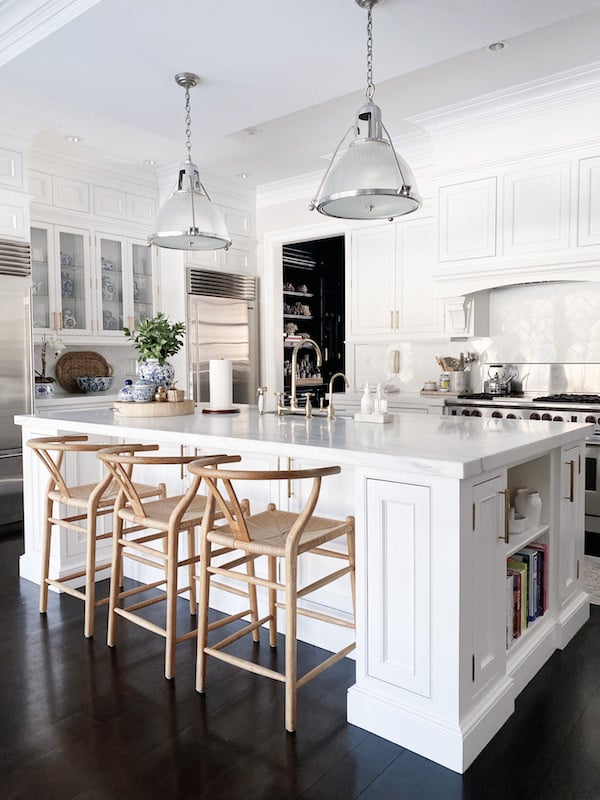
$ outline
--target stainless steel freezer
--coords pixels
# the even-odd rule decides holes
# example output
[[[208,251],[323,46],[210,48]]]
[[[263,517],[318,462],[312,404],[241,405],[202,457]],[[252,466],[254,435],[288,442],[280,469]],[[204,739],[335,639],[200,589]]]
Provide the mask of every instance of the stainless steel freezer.
[[[256,277],[187,268],[187,346],[189,377],[188,394],[197,402],[209,402],[209,363],[210,359],[229,358],[233,363],[233,403],[255,404],[258,381],[258,333],[256,299]]]
[[[22,458],[21,429],[14,424],[15,414],[31,413],[33,390],[31,308],[31,277],[30,248],[28,243],[0,240],[0,494],[0,534],[4,526],[18,522],[23,519],[22,482]]]

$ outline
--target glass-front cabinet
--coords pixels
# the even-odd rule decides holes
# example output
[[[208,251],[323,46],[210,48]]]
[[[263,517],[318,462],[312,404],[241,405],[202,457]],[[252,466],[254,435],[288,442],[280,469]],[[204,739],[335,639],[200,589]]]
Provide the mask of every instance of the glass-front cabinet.
[[[123,339],[122,327],[133,328],[141,319],[154,316],[155,300],[155,275],[153,250],[142,240],[87,231],[50,224],[34,222],[31,228],[32,280],[32,316],[35,333],[42,335],[57,332],[68,337],[82,336]]]
[[[140,319],[153,316],[154,302],[154,280],[152,248],[141,241],[98,234],[96,241],[97,257],[99,273],[99,290],[98,294],[100,306],[98,317],[100,333],[109,335],[113,331],[122,336],[122,327],[134,327]]]
[[[42,333],[54,331],[78,335],[91,333],[90,294],[91,284],[89,252],[89,234],[82,230],[35,223],[31,230],[32,276],[32,316],[34,329]]]

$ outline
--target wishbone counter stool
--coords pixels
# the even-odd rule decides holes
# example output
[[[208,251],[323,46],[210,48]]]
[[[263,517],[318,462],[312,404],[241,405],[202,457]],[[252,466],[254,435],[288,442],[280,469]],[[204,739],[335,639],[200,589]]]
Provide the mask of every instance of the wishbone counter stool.
[[[201,533],[201,548],[196,690],[203,694],[206,683],[206,656],[210,655],[241,668],[285,683],[285,729],[292,733],[296,726],[296,690],[356,648],[353,641],[302,676],[297,676],[297,614],[303,614],[330,623],[354,629],[354,621],[300,607],[297,602],[323,586],[349,575],[354,613],[355,609],[355,568],[354,517],[348,517],[343,521],[313,516],[318,499],[322,478],[339,473],[339,466],[294,470],[245,471],[210,467],[203,458],[188,465],[189,472],[205,481],[210,493],[204,524]],[[253,619],[242,629],[213,644],[208,645],[208,632],[249,614],[231,615],[209,624],[208,619],[211,580],[214,575],[247,585],[267,588],[269,614],[259,619]],[[234,485],[239,481],[313,480],[311,490],[302,512],[295,513],[279,510],[271,502],[266,511],[245,516]],[[224,651],[229,645],[268,622],[270,646],[275,648],[277,633],[277,608],[285,609],[285,669],[282,673]],[[331,559],[343,560],[346,565],[334,569],[309,585],[298,587],[298,558],[307,553]],[[239,572],[238,567],[254,562],[262,557],[267,559],[267,578],[256,577],[253,571]],[[214,564],[214,546],[236,555],[226,563]],[[341,536],[346,536],[347,554],[323,546]],[[277,582],[276,559],[282,559],[285,569],[285,581]],[[224,525],[214,526],[212,517],[217,508],[227,520]],[[285,595],[285,603],[277,603],[278,592]]]
[[[111,561],[96,563],[97,542],[112,537],[112,531],[98,533],[98,517],[111,514],[120,488],[107,470],[97,483],[68,486],[65,479],[63,462],[65,453],[92,453],[106,447],[107,443],[89,443],[86,435],[71,435],[30,439],[26,443],[38,456],[50,474],[45,494],[46,505],[44,531],[42,538],[42,570],[40,592],[40,613],[46,613],[48,602],[48,587],[53,586],[83,601],[85,605],[84,622],[84,636],[91,637],[94,631],[94,610],[96,606],[108,604],[108,597],[96,600],[95,591],[96,573],[111,566]],[[52,531],[55,526],[86,536],[86,554],[85,569],[73,572],[56,579],[49,577]],[[136,490],[141,497],[160,497],[165,495],[165,486],[160,482],[156,487],[138,483]],[[77,513],[60,517],[60,509],[54,514],[54,504],[77,510]],[[84,591],[68,585],[79,578],[83,579]]]
[[[113,550],[107,643],[111,648],[117,644],[117,619],[121,617],[165,638],[165,677],[170,680],[175,674],[175,645],[196,636],[196,628],[177,636],[177,600],[179,595],[188,590],[190,615],[196,615],[196,566],[200,557],[196,550],[195,529],[202,523],[207,500],[206,496],[197,493],[202,479],[194,475],[187,490],[182,494],[144,502],[131,478],[137,466],[149,467],[164,473],[167,466],[187,464],[198,456],[151,456],[146,453],[158,450],[158,445],[121,445],[103,449],[96,454],[105,464],[122,489],[122,494],[115,507],[113,527]],[[161,578],[124,591],[120,585],[124,557],[162,572]],[[162,600],[166,600],[166,615],[164,626],[158,625],[141,612]],[[216,455],[209,458],[210,463],[228,463],[241,460],[239,456]],[[146,591],[161,589],[160,593],[127,605],[122,604]],[[179,567],[187,567],[187,584],[179,587]],[[179,553],[181,534],[186,534],[187,551],[182,558]],[[224,516],[218,512],[213,519]]]

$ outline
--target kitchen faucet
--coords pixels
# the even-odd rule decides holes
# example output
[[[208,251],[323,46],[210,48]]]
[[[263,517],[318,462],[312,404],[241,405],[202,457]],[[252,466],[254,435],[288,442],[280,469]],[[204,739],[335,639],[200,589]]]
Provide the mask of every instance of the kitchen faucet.
[[[316,361],[317,367],[322,367],[322,354],[319,346],[313,339],[307,338],[301,340],[294,346],[291,357],[291,375],[290,398],[290,410],[295,411],[299,409],[296,393],[297,368],[298,350],[302,347],[308,344],[312,344],[316,352]],[[309,398],[307,402],[311,402]]]
[[[335,419],[335,413],[333,403],[332,395],[333,385],[336,378],[340,377],[344,379],[345,385],[349,389],[349,382],[347,378],[344,373],[340,372],[335,372],[331,377],[329,382],[328,393],[328,401],[327,418],[331,420]]]

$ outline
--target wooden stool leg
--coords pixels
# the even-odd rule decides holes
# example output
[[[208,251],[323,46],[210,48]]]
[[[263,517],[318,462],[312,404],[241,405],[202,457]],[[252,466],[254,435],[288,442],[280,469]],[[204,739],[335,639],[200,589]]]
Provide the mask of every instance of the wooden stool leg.
[[[97,524],[96,509],[88,509],[87,520],[86,565],[85,595],[84,610],[84,636],[87,638],[93,636],[94,630],[95,596],[95,577]]]
[[[42,543],[42,569],[40,589],[40,596],[39,607],[40,613],[46,613],[48,602],[48,585],[47,581],[49,573],[51,546],[52,524],[49,520],[52,515],[53,503],[48,497],[46,500],[46,520]]]
[[[192,561],[188,566],[189,601],[189,605],[190,615],[196,615],[197,608],[196,593],[196,570],[197,562]],[[196,555],[196,551],[195,528],[188,530],[187,553],[188,559],[195,559]]]
[[[346,521],[352,524],[352,532],[347,534],[347,541],[348,559],[352,570],[350,574],[351,593],[352,601],[354,625],[356,625],[356,577],[355,568],[356,564],[355,549],[355,522],[354,517],[347,517]]]
[[[270,619],[269,624],[269,643],[272,648],[277,647],[277,609],[276,605],[277,599],[277,590],[269,588],[268,592],[269,612]],[[276,569],[277,567],[275,556],[268,556],[268,580],[272,583],[276,583]]]
[[[201,540],[200,581],[198,601],[199,605],[198,614],[197,647],[196,682],[196,691],[202,694],[205,690],[206,680],[206,656],[205,649],[207,645],[208,627],[210,576],[208,570],[211,560],[211,544],[203,534]]]
[[[116,645],[117,635],[117,624],[118,616],[114,610],[119,606],[120,594],[120,588],[122,583],[123,567],[122,546],[120,542],[123,532],[123,522],[118,514],[118,510],[116,508],[113,517],[112,555],[108,619],[107,644],[110,648]]]
[[[255,584],[248,583],[248,592],[250,608],[250,617],[252,624],[259,620],[258,612],[257,589]],[[255,577],[255,563],[253,559],[247,563],[246,567],[248,576]],[[255,643],[259,643],[260,639],[260,630],[257,628],[252,631],[252,638]]]
[[[285,727],[287,732],[291,733],[295,731],[296,725],[296,698],[297,668],[297,590],[296,586],[297,576],[297,554],[286,557],[286,588],[285,592],[286,598],[285,669]]]
[[[170,528],[167,537],[167,556],[166,573],[167,583],[166,588],[167,596],[165,661],[165,678],[170,679],[174,677],[175,669],[176,625],[177,597],[177,578],[178,535],[177,530]]]

